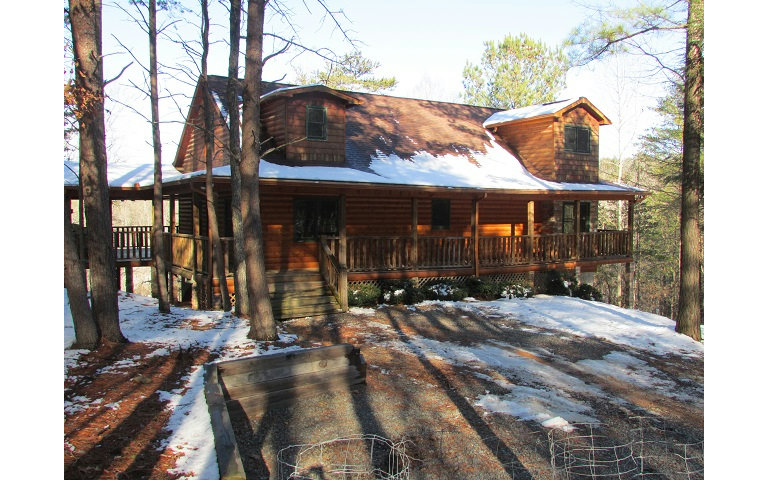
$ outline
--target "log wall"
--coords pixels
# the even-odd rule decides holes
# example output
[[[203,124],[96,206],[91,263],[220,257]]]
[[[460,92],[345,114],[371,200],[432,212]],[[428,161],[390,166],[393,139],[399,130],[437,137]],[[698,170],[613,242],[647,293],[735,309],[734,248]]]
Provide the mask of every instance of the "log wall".
[[[585,108],[576,108],[563,114],[561,121],[554,123],[554,158],[557,171],[554,180],[560,182],[595,183],[599,181],[599,123]],[[591,153],[577,153],[565,151],[564,146],[564,129],[566,125],[588,126],[591,131]]]

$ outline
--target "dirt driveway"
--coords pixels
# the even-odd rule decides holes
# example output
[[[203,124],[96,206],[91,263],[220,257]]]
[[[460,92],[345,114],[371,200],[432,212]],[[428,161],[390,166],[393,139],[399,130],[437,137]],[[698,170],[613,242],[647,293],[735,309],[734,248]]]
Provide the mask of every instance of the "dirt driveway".
[[[562,427],[581,422],[600,422],[607,441],[619,445],[629,438],[640,416],[662,422],[664,439],[691,445],[703,439],[703,359],[689,356],[661,356],[598,339],[580,337],[523,324],[513,316],[463,303],[437,303],[414,306],[393,306],[323,317],[299,319],[282,324],[286,331],[297,335],[302,346],[347,342],[360,346],[369,366],[366,384],[344,392],[332,392],[300,401],[256,419],[234,413],[233,420],[246,469],[253,478],[275,478],[278,471],[276,456],[279,449],[290,445],[319,442],[359,434],[375,434],[394,440],[407,440],[407,454],[414,458],[410,478],[449,479],[503,479],[552,478],[548,433],[553,425]],[[645,471],[676,472],[698,468],[679,464],[674,454],[653,456],[646,451]],[[678,478],[671,474],[657,478]]]

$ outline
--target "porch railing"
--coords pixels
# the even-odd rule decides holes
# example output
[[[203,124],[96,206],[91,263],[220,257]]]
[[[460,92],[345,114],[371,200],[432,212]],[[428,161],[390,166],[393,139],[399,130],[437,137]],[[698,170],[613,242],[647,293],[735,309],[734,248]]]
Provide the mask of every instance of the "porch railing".
[[[550,263],[560,263],[577,260],[587,261],[631,256],[629,231],[600,231],[577,234],[558,234],[534,236],[506,236],[478,237],[478,259],[480,267],[499,267],[532,265]],[[415,269],[438,269],[471,267],[474,263],[474,242],[472,237],[418,237],[418,253],[413,251],[413,239],[409,236],[356,237],[348,237],[348,268],[350,272],[375,272]]]
[[[151,258],[151,226],[118,226],[113,228],[113,244],[116,260],[139,259],[146,259]]]
[[[344,311],[348,310],[347,281],[347,268],[338,262],[339,241],[338,237],[333,237],[321,236],[319,239],[319,270],[326,283]]]

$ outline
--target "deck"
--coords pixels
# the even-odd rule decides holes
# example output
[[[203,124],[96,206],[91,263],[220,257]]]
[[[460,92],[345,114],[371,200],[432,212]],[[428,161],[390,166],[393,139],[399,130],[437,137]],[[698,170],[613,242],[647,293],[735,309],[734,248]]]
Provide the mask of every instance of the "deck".
[[[373,236],[323,237],[319,239],[319,269],[326,283],[337,298],[342,308],[346,307],[346,291],[348,281],[438,276],[484,275],[503,273],[514,273],[559,268],[568,269],[610,263],[628,263],[632,261],[631,231],[623,230],[600,231],[570,234],[499,236],[458,237],[444,236]],[[209,237],[167,232],[163,233],[168,273],[208,284],[210,267]],[[147,226],[113,227],[113,244],[118,268],[151,265],[151,227]],[[221,238],[227,274],[234,271],[233,238]]]

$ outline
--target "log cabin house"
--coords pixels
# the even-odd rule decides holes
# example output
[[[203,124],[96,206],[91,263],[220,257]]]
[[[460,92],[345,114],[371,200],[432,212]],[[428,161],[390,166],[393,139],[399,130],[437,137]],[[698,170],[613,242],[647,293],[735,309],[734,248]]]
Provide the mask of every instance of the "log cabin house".
[[[261,100],[262,136],[271,152],[260,161],[260,185],[265,257],[277,318],[318,314],[347,309],[347,291],[362,283],[394,279],[464,278],[478,276],[515,281],[530,281],[549,269],[576,270],[585,282],[601,263],[632,263],[632,206],[646,194],[636,189],[599,180],[599,127],[611,121],[584,97],[504,111],[468,105],[335,90],[321,85],[299,86],[265,83]],[[205,199],[205,152],[202,115],[203,95],[210,95],[215,111],[214,185],[219,224],[228,272],[233,272],[230,175],[227,148],[226,77],[209,76],[209,89],[197,87],[173,164],[180,174],[164,176],[164,196],[171,202],[166,243],[174,296],[206,309],[215,305],[219,289],[210,277],[213,268]],[[597,203],[602,200],[624,200],[628,206],[627,224],[624,230],[597,230]],[[110,185],[113,198],[151,198],[152,180],[132,183],[125,174]],[[130,250],[131,239],[116,231],[117,252]]]

